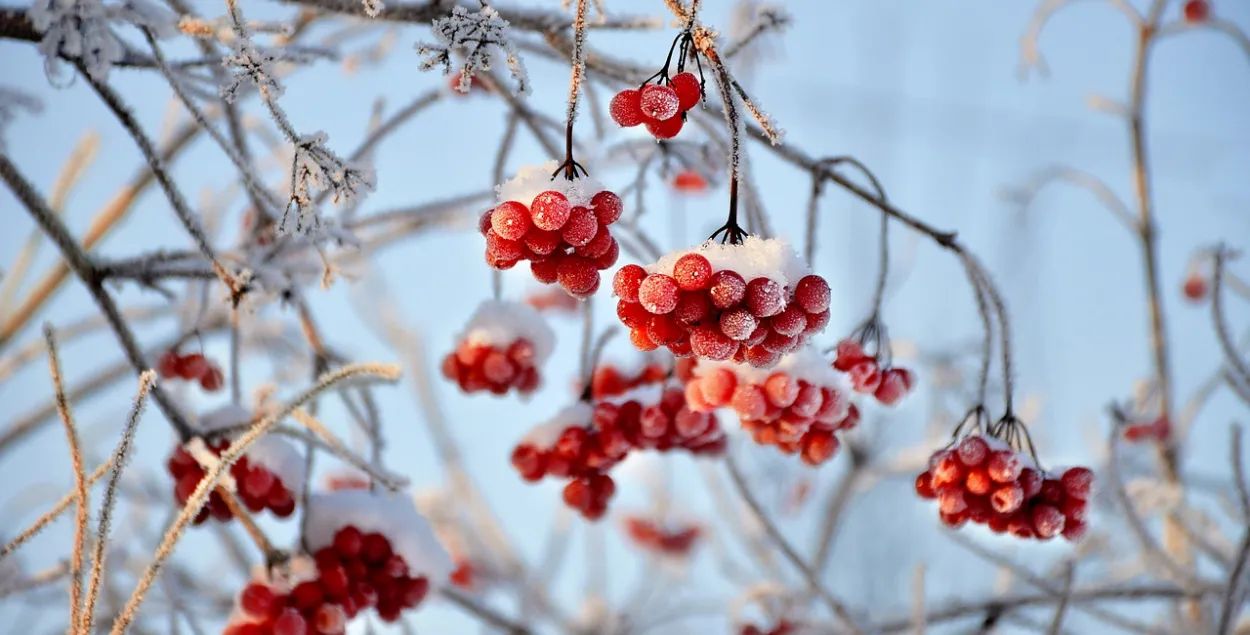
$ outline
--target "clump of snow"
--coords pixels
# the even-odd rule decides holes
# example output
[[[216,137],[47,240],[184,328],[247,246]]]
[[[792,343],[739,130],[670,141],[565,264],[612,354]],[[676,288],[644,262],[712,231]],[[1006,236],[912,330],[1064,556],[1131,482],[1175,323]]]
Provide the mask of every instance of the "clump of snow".
[[[695,376],[702,377],[715,370],[723,368],[732,371],[741,380],[757,383],[762,383],[770,376],[776,373],[784,373],[796,379],[802,380],[818,386],[835,388],[847,394],[851,394],[849,382],[843,374],[834,371],[829,360],[813,346],[807,345],[798,350],[783,356],[776,366],[764,369],[727,361],[700,360],[693,370]]]
[[[198,426],[200,430],[207,433],[225,429],[248,425],[252,419],[252,412],[237,404],[229,404],[203,414],[198,418]]]
[[[662,459],[658,452],[648,451],[631,451],[612,471],[613,478],[620,482],[636,482],[648,488],[662,489],[664,487]]]
[[[295,497],[301,496],[306,475],[304,457],[294,445],[285,439],[273,434],[268,434],[256,440],[245,453],[249,466],[263,468],[274,474]]]
[[[537,195],[546,191],[554,191],[563,194],[568,200],[571,206],[589,206],[592,199],[598,193],[607,189],[602,183],[590,176],[582,176],[569,180],[562,173],[552,177],[559,167],[559,162],[552,160],[537,166],[524,166],[519,169],[515,177],[495,187],[497,202],[515,201],[529,207]]]
[[[458,340],[505,349],[518,339],[526,339],[534,346],[535,366],[540,366],[548,359],[554,348],[555,342],[555,335],[541,315],[535,308],[523,303],[491,299],[483,302],[478,306]]]
[[[670,387],[679,387],[680,384],[672,382],[658,382],[636,386],[621,394],[603,398],[598,400],[599,402],[619,405],[631,401],[637,401],[644,407],[659,403],[665,390]]]
[[[770,279],[787,289],[791,288],[802,278],[811,273],[811,269],[785,238],[761,238],[750,234],[741,245],[708,241],[692,249],[670,252],[655,263],[644,267],[650,273],[662,273],[670,276],[678,259],[689,253],[698,253],[707,258],[714,272],[728,269],[736,272],[748,282],[761,277]]]
[[[393,550],[403,558],[413,573],[424,575],[435,581],[445,580],[453,569],[450,556],[436,536],[430,523],[417,509],[411,497],[403,493],[371,492],[364,490],[347,490],[314,494],[310,498],[307,513],[307,547],[313,551],[331,544],[334,536],[341,528],[351,525],[366,533],[373,532],[381,533],[389,539]]]
[[[545,422],[532,427],[521,439],[519,443],[532,445],[541,449],[548,449],[555,445],[563,430],[569,427],[589,425],[593,416],[593,407],[587,403],[579,401],[560,411]]]

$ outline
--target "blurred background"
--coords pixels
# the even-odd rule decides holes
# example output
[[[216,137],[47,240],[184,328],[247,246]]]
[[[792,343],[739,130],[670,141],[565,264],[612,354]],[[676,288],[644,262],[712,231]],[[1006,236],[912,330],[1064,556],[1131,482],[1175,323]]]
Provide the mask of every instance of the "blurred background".
[[[1057,182],[1040,191],[1026,210],[1012,194],[1055,165],[1087,170],[1132,206],[1132,166],[1125,120],[1088,107],[1092,96],[1126,101],[1136,33],[1110,2],[1073,2],[1049,22],[1039,42],[1051,75],[1020,80],[1021,43],[1038,3],[977,0],[814,0],[782,4],[794,21],[731,69],[786,132],[785,140],[812,156],[852,155],[871,168],[899,208],[958,235],[983,261],[1004,293],[1014,332],[1017,396],[1040,452],[1051,465],[1102,465],[1111,428],[1105,406],[1128,400],[1151,371],[1142,260],[1135,237],[1087,191]],[[647,509],[662,485],[682,512],[709,524],[717,537],[694,554],[684,571],[657,574],[622,536],[614,515],[594,526],[562,517],[559,485],[522,483],[508,462],[520,436],[573,400],[581,322],[576,314],[550,316],[559,338],[542,390],[529,400],[464,395],[438,375],[438,363],[492,283],[473,224],[479,205],[456,227],[436,228],[396,242],[324,292],[311,284],[306,297],[329,346],[355,360],[409,362],[373,327],[388,308],[421,339],[424,368],[409,368],[399,385],[376,391],[387,443],[383,462],[424,491],[446,484],[412,378],[426,372],[468,469],[524,558],[537,568],[555,530],[567,531],[567,552],[551,593],[569,615],[585,609],[584,594],[606,580],[607,603],[618,609],[636,599],[640,585],[655,587],[642,615],[661,621],[654,633],[726,632],[726,610],[744,590],[720,562],[748,557],[704,477],[717,469],[682,456],[625,466],[611,513]],[[1243,247],[1250,234],[1250,51],[1222,33],[1194,31],[1163,39],[1150,58],[1146,128],[1160,238],[1159,254],[1177,403],[1183,404],[1217,371],[1222,358],[1207,305],[1186,302],[1180,291],[1195,251],[1223,240]],[[289,75],[281,102],[297,131],[329,133],[328,146],[346,155],[363,139],[376,103],[386,115],[433,89],[444,97],[384,141],[372,156],[379,184],[356,214],[360,217],[488,189],[508,107],[494,96],[450,96],[441,73],[420,73],[413,42],[431,39],[428,26],[361,24],[358,34],[339,45],[343,59],[319,61]],[[962,391],[934,385],[936,371],[974,373],[980,327],[970,287],[953,255],[895,223],[884,317],[899,360],[917,371],[920,387],[895,409],[868,407],[856,438],[881,461],[926,458],[970,404]],[[919,562],[929,606],[1029,590],[1029,586],[951,540],[932,504],[913,495],[912,470],[862,483],[842,521],[824,580],[830,590],[876,623],[907,618]],[[3,134],[10,156],[45,194],[83,135],[98,135],[99,151],[65,205],[64,220],[78,234],[144,163],[133,142],[82,80],[52,87],[33,43],[2,40],[0,84],[38,96],[44,112],[19,116]],[[56,423],[46,362],[38,357],[0,380],[0,430],[35,417],[44,421],[33,434],[0,450],[0,536],[12,537],[72,486],[64,433]],[[834,288],[833,321],[818,342],[830,346],[867,317],[877,268],[877,210],[830,185],[821,201],[814,267]],[[847,454],[813,470],[745,442],[733,449],[785,533],[805,554],[818,532],[826,500],[846,475]],[[116,533],[118,551],[152,543],[169,512],[140,495],[168,496],[164,465],[175,436],[151,405],[140,426]],[[223,247],[237,242],[246,202],[232,167],[217,147],[200,136],[172,162],[172,171]],[[666,251],[697,243],[721,224],[728,198],[723,176],[703,195],[678,191],[653,171],[642,224]],[[754,141],[747,146],[755,184],[774,231],[802,245],[811,180]],[[1229,423],[1247,420],[1247,405],[1218,390],[1184,440],[1183,471],[1189,483],[1228,483]],[[110,258],[191,246],[160,191],[152,187],[93,251]],[[136,387],[126,371],[74,403],[93,466],[112,450]],[[128,283],[115,292],[123,306],[156,314],[136,327],[146,346],[178,336],[194,316],[203,285],[178,283],[176,302]],[[109,81],[131,103],[143,128],[159,138],[189,121],[155,71],[114,69]],[[1097,512],[1075,574],[1078,584],[1117,580],[1116,563],[1131,562],[1121,521]],[[0,632],[39,633],[60,629],[66,592],[60,585],[0,601]],[[40,343],[38,322],[64,327],[96,314],[81,284],[69,283],[0,352],[0,359]],[[245,578],[222,554],[214,529],[191,529],[174,557],[188,571],[236,590]],[[674,32],[591,31],[589,46],[646,67],[660,65]],[[1023,543],[968,527],[960,535],[1043,574],[1079,548],[1065,542]],[[62,345],[67,384],[77,386],[122,358],[112,334],[98,331]],[[523,53],[534,85],[531,107],[562,120],[569,73],[568,66]],[[0,266],[8,270],[35,225],[8,189],[0,191]],[[64,558],[74,531],[66,516],[19,553],[22,569],[37,572]],[[454,606],[431,601],[409,620],[418,633],[490,633]],[[259,353],[245,357],[241,370],[246,393],[289,370],[284,396],[304,386],[304,371]],[[638,167],[590,155],[581,160],[602,182],[623,190]],[[505,172],[550,159],[528,133],[518,135]],[[1052,608],[1013,612],[996,633],[1044,630]],[[1129,479],[1157,479],[1148,448],[1123,448]],[[190,411],[203,413],[224,404],[229,395],[178,388]],[[517,299],[538,287],[524,266],[504,274],[504,296]],[[735,3],[706,2],[702,22],[729,34]],[[1214,0],[1214,15],[1250,29],[1250,3]],[[242,6],[250,19],[291,20],[293,6],[255,2]],[[347,411],[331,399],[319,416],[345,436],[352,428]],[[663,4],[606,1],[610,11],[666,16]],[[1066,633],[1120,632],[1074,612]],[[292,544],[294,527],[264,516],[261,523],[279,544]],[[931,632],[975,632],[986,615],[973,613]],[[600,148],[647,136],[609,123]],[[225,361],[229,341],[219,333],[202,338],[205,354]],[[629,364],[639,355],[619,336],[604,358]],[[31,263],[31,282],[59,260],[47,245]],[[1229,320],[1239,337],[1250,315],[1244,303],[1229,301]],[[515,615],[516,593],[487,590],[485,600]],[[600,328],[615,323],[613,303],[598,297],[593,312]],[[197,55],[185,37],[164,44],[173,58]],[[292,310],[269,306],[267,318],[297,329]],[[266,181],[282,189],[284,166],[270,157]],[[274,126],[253,99],[243,108],[269,132]],[[201,16],[223,16],[224,3],[195,2]],[[1240,530],[1218,513],[1215,529],[1237,541]],[[1133,615],[1147,624],[1164,615],[1149,603]],[[806,506],[788,501],[797,486],[811,488]],[[799,590],[802,580],[783,564],[783,581]],[[117,557],[141,568],[144,551]],[[1164,21],[1179,19],[1180,2],[1171,2]],[[597,87],[600,109],[615,91]],[[8,319],[17,303],[0,304],[0,319]],[[318,475],[342,466],[322,458]],[[558,11],[555,0],[523,5]],[[739,600],[745,618],[759,610]],[[591,139],[586,115],[577,126]]]

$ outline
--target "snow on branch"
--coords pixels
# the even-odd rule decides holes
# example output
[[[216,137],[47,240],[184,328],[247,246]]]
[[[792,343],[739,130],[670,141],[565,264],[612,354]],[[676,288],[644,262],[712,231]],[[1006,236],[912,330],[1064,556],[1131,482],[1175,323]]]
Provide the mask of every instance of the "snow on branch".
[[[437,19],[431,25],[438,44],[417,43],[416,48],[417,54],[421,57],[420,70],[427,71],[441,65],[445,76],[451,72],[453,53],[462,54],[465,59],[460,71],[460,81],[456,89],[465,94],[470,90],[472,78],[478,74],[492,69],[493,56],[496,48],[502,51],[511,74],[517,85],[516,95],[529,95],[531,89],[526,69],[515,47],[507,35],[509,22],[501,18],[496,10],[488,6],[475,13],[457,5],[449,16]]]
[[[113,31],[113,23],[130,24],[150,30],[158,37],[166,37],[176,32],[176,24],[173,14],[144,0],[129,0],[117,5],[106,5],[97,0],[34,0],[28,12],[33,28],[42,35],[38,48],[45,57],[45,72],[50,79],[59,75],[61,58],[80,61],[88,74],[98,81],[105,81],[112,66],[123,59],[126,51],[123,43]]]

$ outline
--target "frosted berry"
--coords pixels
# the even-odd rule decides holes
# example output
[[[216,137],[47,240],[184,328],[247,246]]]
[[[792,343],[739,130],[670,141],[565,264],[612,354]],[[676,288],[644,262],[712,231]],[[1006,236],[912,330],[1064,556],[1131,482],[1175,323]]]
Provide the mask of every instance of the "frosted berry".
[[[609,105],[609,111],[611,118],[621,127],[632,127],[642,124],[644,119],[641,103],[641,94],[639,90],[633,89],[628,89],[615,94]]]
[[[636,264],[629,264],[618,269],[613,280],[613,290],[615,295],[625,302],[635,303],[639,301],[638,296],[640,285],[648,274],[644,268]]]
[[[1063,514],[1056,508],[1050,505],[1041,504],[1033,507],[1031,513],[1032,528],[1038,539],[1047,540],[1059,535],[1064,529],[1066,520]]]
[[[565,195],[556,191],[544,191],[535,196],[530,207],[533,224],[540,229],[551,231],[560,230],[568,220],[571,212],[571,207]]]
[[[590,207],[599,223],[604,226],[609,225],[617,221],[623,213],[623,203],[619,196],[613,192],[608,190],[604,190],[595,194],[592,198],[590,203]]]
[[[710,282],[712,275],[712,266],[706,257],[697,253],[689,253],[680,257],[674,265],[673,276],[682,290],[691,291],[705,289]]]
[[[1025,499],[1025,494],[1022,488],[1016,483],[1007,483],[996,487],[992,492],[990,496],[990,503],[995,512],[1002,514],[1008,514],[1014,512],[1020,508]]]
[[[307,635],[307,622],[297,609],[288,607],[281,614],[273,623],[272,628],[273,635]]]
[[[640,106],[643,114],[650,119],[663,121],[672,118],[680,112],[680,101],[676,92],[671,87],[651,84],[643,87],[640,92]]]
[[[723,312],[720,317],[719,328],[724,335],[731,339],[739,341],[747,340],[757,328],[758,323],[754,315],[745,309],[739,308]]]
[[[920,497],[927,499],[935,499],[937,494],[933,487],[932,480],[932,476],[931,472],[926,471],[917,476],[915,480],[915,490]]]
[[[814,274],[806,276],[799,280],[794,289],[794,300],[806,313],[822,313],[830,307],[831,292],[828,283],[823,277]]]
[[[743,277],[731,270],[722,270],[714,273],[711,277],[708,289],[708,294],[714,306],[720,309],[729,309],[740,303],[745,295],[747,286]]]
[[[1208,0],[1188,0],[1184,5],[1183,10],[1185,21],[1191,23],[1206,22],[1210,17],[1211,8]]]
[[[642,282],[638,292],[639,302],[650,312],[654,314],[666,314],[672,312],[678,303],[680,290],[677,282],[671,276],[656,273],[648,275]]]
[[[759,277],[752,280],[746,286],[744,298],[744,302],[754,315],[761,317],[770,317],[778,314],[784,310],[786,302],[783,288],[775,281],[768,278]]]
[[[701,95],[701,89],[699,80],[693,73],[687,72],[682,72],[670,78],[669,85],[673,90],[677,97],[679,102],[679,111],[684,112],[690,110],[700,101]]]
[[[657,139],[664,140],[676,137],[680,132],[684,125],[684,120],[679,116],[675,116],[664,120],[648,120],[645,125],[649,133]]]
[[[691,331],[690,338],[691,349],[695,355],[705,359],[717,361],[724,361],[732,358],[738,346],[718,329],[705,326],[698,326]]]
[[[957,454],[960,461],[963,465],[970,467],[974,467],[982,465],[986,460],[989,454],[990,450],[988,443],[982,438],[977,436],[970,436],[961,440],[956,449]]]
[[[576,206],[571,209],[569,217],[561,230],[561,235],[565,242],[574,247],[584,246],[597,236],[599,229],[599,223],[594,214],[588,207]]]
[[[836,359],[832,365],[837,370],[843,372],[848,372],[855,365],[867,359],[871,359],[865,354],[861,343],[852,339],[843,339],[836,345]]]
[[[996,450],[991,453],[987,466],[987,470],[991,478],[998,483],[1009,483],[1015,481],[1019,476],[1024,467],[1016,453],[1010,450]]]
[[[264,584],[252,583],[246,586],[240,594],[239,599],[240,608],[249,615],[255,617],[268,617],[272,612],[275,606],[275,595],[269,587]]]
[[[853,388],[857,392],[870,394],[875,392],[881,384],[882,375],[876,362],[871,359],[864,359],[851,367],[848,372]]]
[[[1087,468],[1081,467],[1073,467],[1064,472],[1061,478],[1061,482],[1067,495],[1071,497],[1083,500],[1088,499],[1091,492],[1094,478],[1093,472]]]
[[[1208,292],[1208,284],[1205,278],[1196,272],[1192,272],[1185,280],[1183,284],[1182,291],[1185,298],[1194,303],[1199,303],[1206,299]]]
[[[530,211],[521,203],[514,201],[507,201],[495,207],[490,217],[491,229],[502,238],[515,241],[523,238],[532,225]]]
[[[590,260],[576,256],[568,256],[561,259],[557,268],[557,280],[570,294],[577,296],[583,296],[591,294],[597,288],[599,280],[598,270]]]
[[[807,320],[806,315],[798,306],[792,305],[773,317],[768,321],[772,330],[782,335],[793,337],[797,337],[804,332],[807,326]]]

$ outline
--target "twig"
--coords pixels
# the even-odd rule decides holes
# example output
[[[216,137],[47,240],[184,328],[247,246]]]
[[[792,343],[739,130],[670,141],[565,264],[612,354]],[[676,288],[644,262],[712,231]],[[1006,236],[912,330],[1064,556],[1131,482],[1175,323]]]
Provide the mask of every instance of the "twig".
[[[1242,358],[1235,345],[1227,323],[1222,299],[1226,264],[1227,260],[1235,255],[1227,250],[1222,244],[1213,249],[1213,265],[1211,295],[1211,315],[1217,337],[1225,356],[1225,362],[1231,374],[1235,375],[1237,379],[1242,385],[1250,386],[1250,367]]]
[[[1243,594],[1240,590],[1242,580],[1245,576],[1248,561],[1250,561],[1250,526],[1243,533],[1235,563],[1231,570],[1221,605],[1219,624],[1215,635],[1231,635],[1234,625],[1233,621],[1241,610],[1243,603]]]
[[[516,623],[487,606],[481,604],[452,587],[446,586],[438,588],[439,594],[467,613],[481,620],[486,624],[504,631],[510,635],[528,635],[532,632],[523,625]]]
[[[54,388],[57,411],[64,426],[71,457],[77,502],[76,509],[74,544],[71,558],[70,581],[70,618],[71,630],[77,630],[81,617],[80,613],[83,587],[83,566],[84,550],[88,535],[89,497],[79,435],[65,394],[59,358],[54,332],[50,323],[44,323],[44,335],[49,359],[50,373]]]
[[[78,499],[77,489],[63,496],[52,508],[0,549],[0,561],[7,557],[53,522]],[[96,468],[86,480],[86,485],[90,487],[103,478],[109,471],[117,458],[115,454],[106,461]]]
[[[314,433],[324,441],[334,455],[367,474],[375,481],[383,485],[392,491],[398,491],[404,488],[407,483],[381,471],[367,460],[355,453],[329,429],[312,415],[301,409],[296,409],[291,413],[291,417]]]
[[[1047,630],[1047,635],[1060,635],[1066,610],[1071,599],[1073,590],[1074,574],[1074,566],[1072,562],[1067,562],[1064,568],[1064,580],[1062,589],[1060,602],[1056,607],[1054,616]]]
[[[1243,463],[1242,445],[1243,437],[1241,425],[1235,424],[1231,426],[1230,453],[1230,460],[1234,483],[1243,516],[1246,521],[1250,523],[1250,485],[1248,485],[1245,470]]]
[[[809,586],[846,625],[852,633],[863,635],[864,631],[859,627],[847,607],[843,604],[821,585],[817,575],[806,563],[780,532],[751,492],[732,455],[725,454],[725,464],[738,492],[770,537],[786,558],[802,575]]]
[[[110,529],[117,496],[117,490],[121,475],[127,463],[137,427],[146,403],[147,397],[155,381],[155,372],[150,370],[140,375],[138,392],[135,398],[119,443],[114,453],[115,458],[109,480],[106,486],[96,533],[92,560],[93,564],[82,616],[82,634],[93,633],[94,611],[103,576]]]

